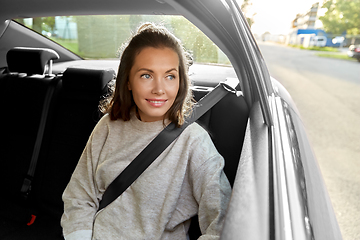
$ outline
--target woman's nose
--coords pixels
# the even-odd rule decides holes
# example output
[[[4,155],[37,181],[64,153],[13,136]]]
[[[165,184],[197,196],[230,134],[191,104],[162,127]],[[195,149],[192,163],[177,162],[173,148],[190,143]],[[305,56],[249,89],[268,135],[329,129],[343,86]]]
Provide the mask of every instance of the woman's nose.
[[[165,93],[164,87],[163,84],[163,80],[159,78],[155,80],[154,83],[152,90],[153,95],[154,94],[161,95]]]

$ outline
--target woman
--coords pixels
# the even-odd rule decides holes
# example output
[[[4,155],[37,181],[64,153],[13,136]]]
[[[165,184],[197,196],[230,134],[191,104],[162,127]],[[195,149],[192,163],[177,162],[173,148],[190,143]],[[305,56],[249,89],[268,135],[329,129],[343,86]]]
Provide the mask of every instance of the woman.
[[[207,132],[195,123],[191,124],[145,171],[125,192],[105,208],[97,213],[99,202],[107,187],[125,168],[170,122],[174,122],[179,128],[184,122],[185,117],[192,108],[190,83],[187,73],[188,68],[186,54],[178,39],[166,29],[149,23],[141,26],[125,48],[122,54],[114,94],[109,100],[104,109],[107,113],[99,122],[93,131],[70,181],[63,194],[64,212],[61,222],[66,240],[76,239],[186,239],[191,217],[198,214],[200,227],[203,235],[199,239],[218,239],[222,226],[231,191],[230,185],[223,171],[224,161],[215,148]]]

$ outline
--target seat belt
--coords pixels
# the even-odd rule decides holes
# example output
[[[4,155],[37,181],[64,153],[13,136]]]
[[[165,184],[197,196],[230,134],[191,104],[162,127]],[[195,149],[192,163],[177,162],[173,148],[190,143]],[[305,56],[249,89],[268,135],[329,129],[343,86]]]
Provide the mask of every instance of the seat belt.
[[[27,174],[24,179],[23,184],[20,191],[21,191],[22,196],[26,199],[30,193],[32,181],[35,173],[37,163],[44,134],[45,126],[46,124],[49,111],[50,105],[54,91],[60,78],[55,76],[51,81],[49,84],[45,97],[40,121],[36,139],[29,168]]]
[[[230,92],[236,93],[235,87],[239,84],[239,80],[233,78],[219,84],[210,92],[197,102],[193,110],[193,112],[181,127],[177,128],[175,124],[171,123],[156,136],[143,150],[115,179],[104,192],[98,211],[102,210],[104,208],[119,197],[151,164],[185,129],[188,126],[194,122],[204,114],[225,96]]]

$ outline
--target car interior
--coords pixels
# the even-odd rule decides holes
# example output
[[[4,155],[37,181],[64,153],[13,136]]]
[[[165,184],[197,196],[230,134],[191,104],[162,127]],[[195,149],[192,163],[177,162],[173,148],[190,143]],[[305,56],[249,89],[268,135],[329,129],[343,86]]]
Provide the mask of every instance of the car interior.
[[[63,212],[62,194],[75,168],[89,136],[101,116],[98,106],[100,101],[109,91],[109,84],[116,76],[116,70],[105,66],[97,65],[90,61],[88,67],[85,59],[80,67],[77,60],[52,64],[59,56],[54,49],[17,46],[7,52],[6,67],[1,69],[0,82],[0,88],[7,110],[1,119],[1,125],[5,126],[1,135],[7,140],[2,144],[1,162],[3,189],[5,197],[1,198],[1,212],[0,239],[63,239],[60,218]],[[249,114],[249,109],[240,90],[235,94],[228,94],[202,117],[198,121],[209,133],[217,149],[226,161],[224,170],[232,186],[235,179]],[[196,81],[196,74],[193,91],[195,100],[199,100],[212,89],[206,81],[202,84]],[[196,217],[194,217],[189,232],[190,239],[195,239],[200,233]],[[219,82],[225,79],[218,79]]]
[[[239,1],[231,0],[108,0],[104,1],[92,0],[15,0],[0,0],[0,90],[4,105],[1,120],[3,142],[0,153],[0,178],[3,186],[0,209],[0,240],[28,239],[33,240],[64,239],[60,222],[63,211],[62,195],[76,166],[93,129],[101,117],[98,104],[109,92],[109,84],[113,84],[120,61],[116,53],[121,44],[129,38],[141,21],[160,22],[169,27],[195,57],[193,65],[189,69],[189,76],[192,82],[194,99],[198,101],[220,83],[228,78],[234,78],[240,82],[235,90],[224,97],[197,121],[209,134],[219,152],[225,159],[225,172],[233,188],[220,239],[272,239],[298,237],[297,233],[308,239],[341,239],[340,230],[318,166],[300,116],[287,90],[275,78],[271,78],[268,69],[240,7]],[[193,216],[188,237],[195,240],[200,234],[197,216]],[[202,53],[210,59],[216,54],[216,61],[199,60]],[[97,51],[100,55],[88,55],[83,46],[92,52]],[[82,26],[76,17],[89,19]],[[101,55],[111,44],[110,55]],[[71,32],[73,38],[64,35]],[[93,21],[93,15],[99,20]]]

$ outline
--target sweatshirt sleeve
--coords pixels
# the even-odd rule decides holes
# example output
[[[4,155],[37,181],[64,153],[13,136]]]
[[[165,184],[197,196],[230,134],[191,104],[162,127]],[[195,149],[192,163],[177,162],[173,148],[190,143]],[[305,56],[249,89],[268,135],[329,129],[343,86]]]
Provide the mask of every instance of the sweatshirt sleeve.
[[[217,151],[208,134],[207,134],[201,138],[195,146],[195,152],[193,155],[194,158],[206,159],[201,164],[197,166],[192,173],[193,191],[194,196],[199,205],[198,213],[200,229],[201,229],[202,235],[199,240],[219,239],[222,229],[224,220],[231,194],[231,186],[223,170],[224,164],[224,159]]]
[[[99,202],[98,198],[99,192],[94,180],[95,178],[94,174],[99,155],[100,150],[106,138],[107,132],[107,128],[103,121],[100,121],[94,129],[91,135],[69,182],[63,194],[64,210],[61,220],[61,224],[63,229],[63,233],[66,240],[78,239],[85,240],[90,240],[92,235],[93,220],[99,206]]]

